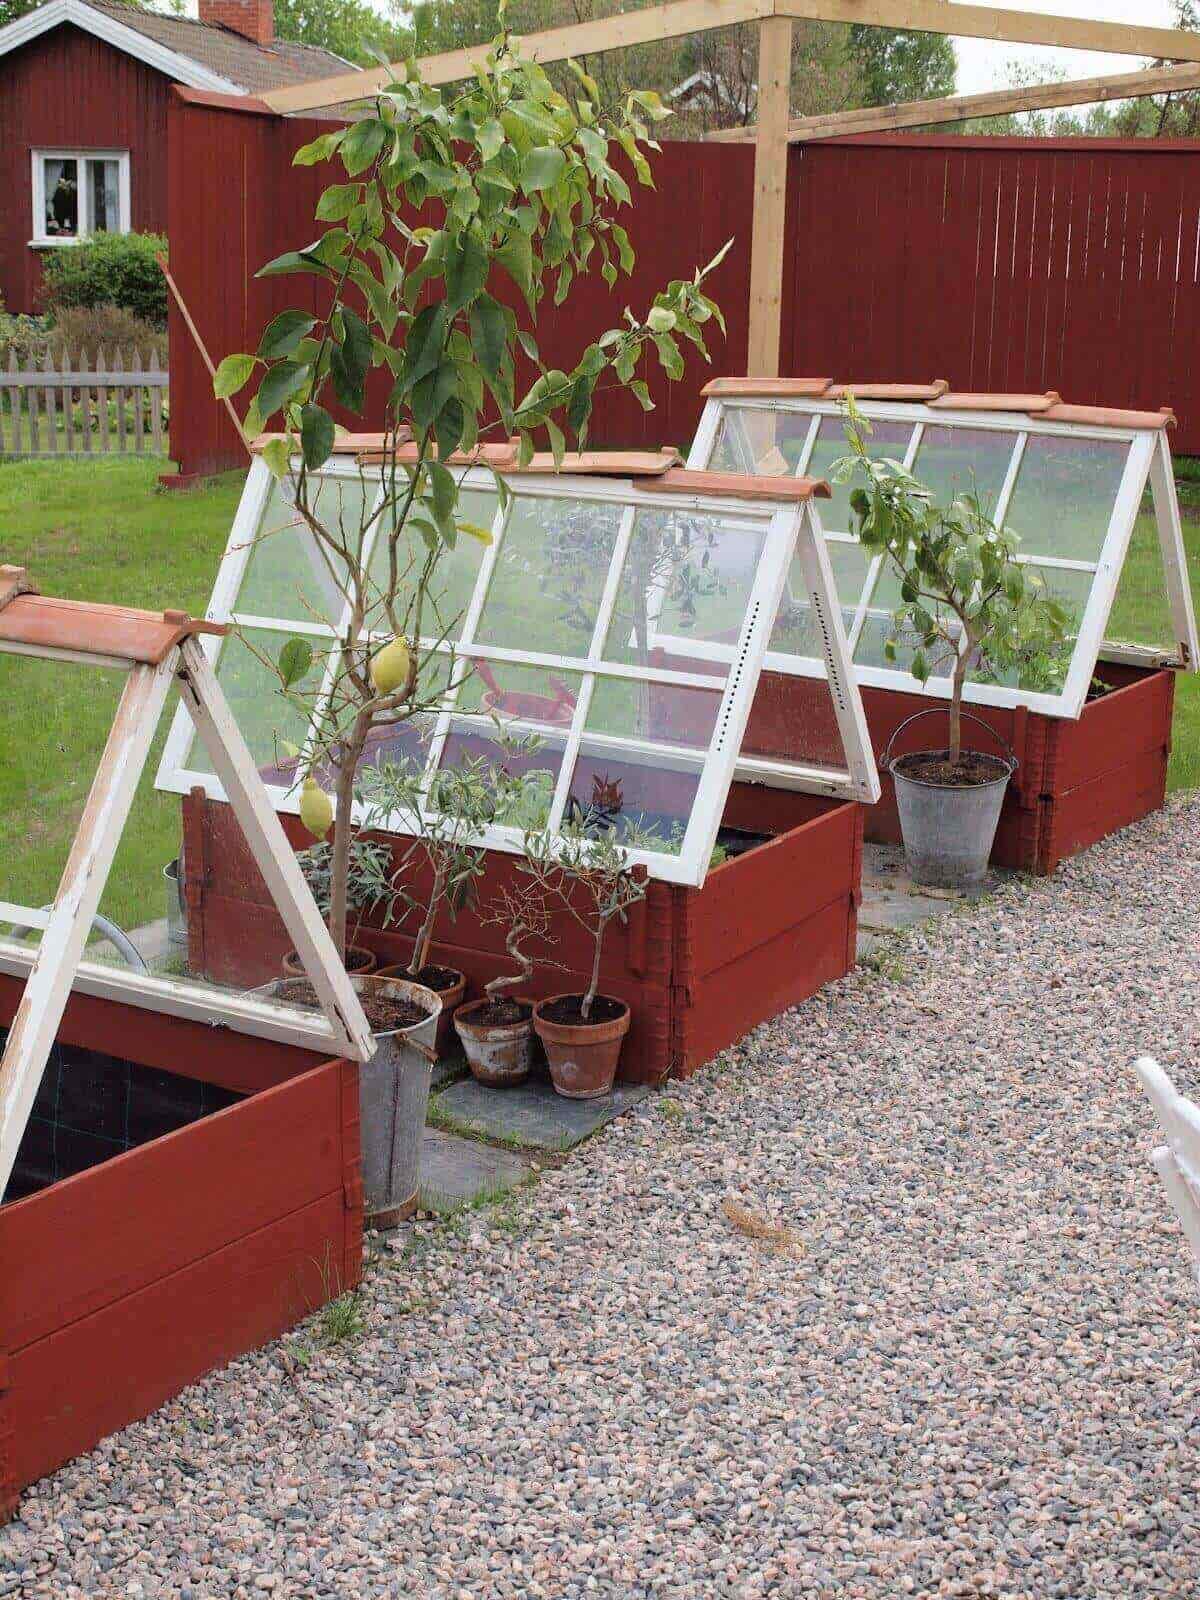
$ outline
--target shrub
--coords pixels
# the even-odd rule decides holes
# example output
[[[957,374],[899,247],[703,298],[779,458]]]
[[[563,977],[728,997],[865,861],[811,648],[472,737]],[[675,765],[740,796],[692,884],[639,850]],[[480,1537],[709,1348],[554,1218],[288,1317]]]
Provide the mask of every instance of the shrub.
[[[48,338],[55,351],[84,352],[93,360],[101,350],[110,361],[118,350],[127,361],[137,356],[147,360],[153,353],[165,369],[167,358],[167,337],[164,329],[145,321],[133,313],[117,305],[103,304],[91,308],[75,307],[59,312]]]
[[[167,288],[155,258],[167,248],[165,236],[146,233],[101,233],[79,244],[43,253],[43,303],[56,318],[69,309],[116,305],[158,328],[165,327],[167,315]]]
[[[11,354],[15,354],[18,366],[26,369],[33,365],[40,365],[51,342],[50,318],[5,312],[0,308],[0,367],[7,368]]]

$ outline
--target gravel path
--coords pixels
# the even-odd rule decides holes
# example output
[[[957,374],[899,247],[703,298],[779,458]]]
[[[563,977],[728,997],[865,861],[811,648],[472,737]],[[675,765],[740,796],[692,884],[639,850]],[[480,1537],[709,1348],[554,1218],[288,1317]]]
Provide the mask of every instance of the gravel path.
[[[1068,865],[1052,883],[1026,883],[906,941],[901,974],[863,970],[748,1039],[720,1065],[634,1111],[516,1201],[413,1236],[373,1265],[364,1297],[365,1334],[329,1349],[313,1326],[203,1383],[39,1487],[0,1539],[0,1595],[438,1597],[886,1597],[940,1594],[1047,1597],[1195,1596],[1200,1585],[1200,1513],[1197,1508],[1200,1308],[1178,1229],[1146,1158],[1153,1124],[1127,1063],[1148,1048],[1200,1093],[1196,906],[1200,898],[1200,797],[1191,798]]]

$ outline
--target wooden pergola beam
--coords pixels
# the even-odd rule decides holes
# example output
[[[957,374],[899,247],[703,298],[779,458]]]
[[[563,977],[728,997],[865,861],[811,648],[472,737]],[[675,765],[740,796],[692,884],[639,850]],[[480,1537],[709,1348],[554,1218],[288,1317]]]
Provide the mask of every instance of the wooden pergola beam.
[[[889,132],[1038,110],[1089,105],[1200,89],[1200,63],[1188,63],[1121,74],[878,107],[859,108],[843,112],[791,119],[788,126],[788,142],[800,143],[864,133]],[[752,142],[757,135],[754,125],[718,130],[705,136],[712,142]]]
[[[771,377],[779,374],[782,315],[782,293],[787,182],[787,134],[790,106],[791,58],[793,26],[791,20],[771,17],[759,24],[758,95],[759,122],[756,133],[749,298],[748,371],[758,376]]]

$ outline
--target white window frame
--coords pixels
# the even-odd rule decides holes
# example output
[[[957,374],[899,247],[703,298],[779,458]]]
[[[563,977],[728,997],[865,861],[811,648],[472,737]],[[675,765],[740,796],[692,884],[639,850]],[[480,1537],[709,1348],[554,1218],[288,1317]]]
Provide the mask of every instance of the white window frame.
[[[899,422],[914,427],[904,459],[911,466],[926,426],[999,432],[1014,437],[1014,448],[994,516],[999,523],[1006,516],[1027,442],[1038,435],[1129,443],[1129,454],[1099,555],[1094,563],[1031,553],[1017,558],[1038,568],[1062,567],[1094,574],[1062,692],[1053,694],[967,681],[964,700],[993,707],[1024,707],[1051,716],[1075,720],[1081,715],[1098,658],[1136,664],[1174,665],[1196,671],[1200,655],[1169,443],[1164,429],[1092,426],[1051,421],[1023,413],[966,411],[920,403],[864,400],[858,406],[867,419]],[[1146,485],[1151,489],[1176,643],[1173,655],[1157,648],[1105,643],[1104,636]],[[688,455],[689,468],[707,470],[717,445],[726,412],[788,413],[812,417],[795,470],[797,478],[806,472],[822,419],[842,415],[838,400],[801,397],[710,397]],[[854,663],[858,683],[949,700],[952,688],[948,678],[930,678],[923,687],[905,670]],[[798,676],[820,676],[819,662],[768,650],[765,669]],[[849,639],[852,653],[868,614],[878,559],[866,577]],[[854,534],[839,530],[825,533],[826,542],[858,544]],[[742,470],[754,471],[754,462],[742,462]]]
[[[702,884],[716,840],[728,788],[736,776],[831,795],[878,798],[878,779],[833,590],[832,573],[811,502],[765,502],[654,490],[654,481],[548,474],[522,474],[511,481],[514,497],[594,502],[623,509],[587,655],[567,656],[477,643],[474,636],[512,512],[498,503],[492,532],[455,642],[421,641],[456,661],[448,695],[455,698],[471,659],[545,666],[581,676],[580,691],[564,747],[547,826],[553,831],[562,823],[579,747],[604,745],[607,736],[586,731],[593,685],[603,677],[712,689],[723,696],[707,748],[685,748],[662,741],[610,735],[612,748],[700,774],[680,853],[629,847],[628,861],[664,881],[696,886]],[[638,510],[695,511],[724,517],[766,537],[736,645],[721,648],[721,675],[634,666],[606,659],[602,652]],[[828,623],[830,688],[847,757],[846,772],[738,755],[782,590],[797,551],[816,607]],[[274,480],[261,458],[253,463],[209,606],[208,620],[317,637],[323,632],[316,622],[262,617],[235,608]],[[178,714],[167,740],[156,782],[158,788],[182,794],[200,786],[211,799],[227,798],[218,778],[185,765],[193,735]],[[454,710],[453,700],[438,713],[426,770],[434,770],[452,726],[494,731],[489,717]],[[523,850],[521,831],[495,823],[478,835],[479,844],[510,853]],[[297,814],[299,799],[295,786],[267,785],[277,809]],[[491,471],[470,468],[461,475],[461,489],[495,491]],[[357,479],[360,471],[355,461],[334,457],[321,474]],[[222,641],[208,636],[201,645],[214,665]],[[511,731],[547,734],[544,726],[511,721]],[[703,654],[690,639],[682,647],[692,657]],[[378,523],[363,548],[369,562]],[[402,819],[394,818],[395,831],[404,832]],[[321,694],[330,692],[328,670]],[[355,822],[365,819],[356,805]]]
[[[105,232],[128,233],[132,229],[131,213],[130,153],[128,149],[80,149],[40,147],[31,150],[31,170],[33,209],[33,230],[29,245],[35,248],[52,248],[75,245],[94,236],[94,223],[90,182],[81,181],[78,200],[79,232],[72,236],[53,236],[44,233],[46,201],[44,165],[45,160],[75,160],[82,169],[85,163],[96,161],[115,161],[119,164],[118,187],[119,227]]]

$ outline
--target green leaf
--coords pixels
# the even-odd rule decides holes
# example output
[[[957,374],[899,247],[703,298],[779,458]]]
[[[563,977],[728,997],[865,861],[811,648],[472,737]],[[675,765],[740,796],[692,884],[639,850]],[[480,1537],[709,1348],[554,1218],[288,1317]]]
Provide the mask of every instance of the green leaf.
[[[340,153],[346,172],[353,176],[367,169],[375,160],[383,148],[388,131],[382,122],[375,118],[364,118],[352,124],[341,143]]]
[[[444,459],[448,457],[460,446],[466,421],[464,409],[460,400],[452,393],[443,403],[434,420],[434,430],[440,456]]]
[[[644,411],[650,411],[654,409],[654,403],[650,396],[648,388],[645,382],[641,380],[634,380],[630,385],[631,392],[635,395]]]
[[[270,261],[256,272],[255,276],[261,278],[296,273],[311,273],[327,279],[330,275],[329,268],[314,257],[295,250],[286,252]]]
[[[283,360],[270,368],[259,387],[257,401],[260,412],[264,419],[268,419],[297,393],[308,377],[309,368],[290,360]]]
[[[256,357],[246,354],[230,354],[220,362],[213,379],[213,391],[216,398],[223,399],[238,393],[249,380],[257,365]]]
[[[447,304],[447,315],[452,316],[475,299],[482,290],[487,280],[490,265],[487,254],[475,234],[468,229],[456,242],[459,248],[448,268],[446,276]]]
[[[333,450],[335,435],[333,419],[321,406],[310,403],[301,408],[301,446],[305,465],[311,470],[316,470],[328,460]]]
[[[267,326],[259,343],[258,354],[264,362],[294,355],[298,346],[316,324],[316,318],[300,310],[289,310],[278,314]]]
[[[363,186],[357,182],[330,186],[320,196],[315,211],[316,219],[336,222],[345,219],[360,201]]]
[[[456,481],[449,469],[439,462],[429,462],[429,469],[431,488],[431,505],[435,521],[441,526],[452,521],[458,493]]]
[[[561,429],[548,417],[545,422],[545,426],[550,443],[556,470],[561,468],[562,463],[565,452],[565,440]]]
[[[554,146],[534,146],[527,154],[522,164],[520,184],[524,192],[530,193],[543,191],[555,187],[566,169],[566,158],[562,150]]]
[[[291,638],[282,646],[278,658],[278,670],[284,686],[289,688],[304,678],[312,668],[313,652],[311,646],[306,640],[299,638]]]
[[[283,480],[290,474],[291,454],[289,443],[286,439],[278,438],[270,441],[261,452],[261,458],[276,479]]]
[[[521,289],[531,310],[534,306],[532,287],[533,260],[530,240],[522,231],[513,229],[506,242],[495,253],[495,262]]]
[[[458,531],[468,535],[482,544],[489,545],[493,542],[493,536],[491,530],[480,526],[472,522],[460,519],[457,523]]]
[[[478,147],[485,163],[493,160],[505,143],[505,134],[502,124],[493,117],[479,128],[476,138]]]
[[[506,324],[503,308],[487,294],[481,293],[471,306],[469,326],[474,354],[484,372],[493,379],[497,375],[504,354],[506,338]]]
[[[409,391],[436,369],[441,359],[445,333],[446,310],[444,301],[426,308],[415,317],[410,327],[406,344],[406,368],[402,382],[404,392]]]
[[[342,127],[332,132],[323,134],[298,149],[293,156],[293,166],[313,166],[327,159],[337,150],[346,132]]]

